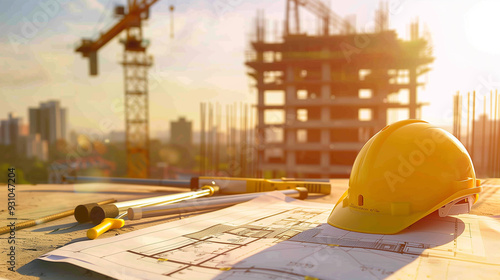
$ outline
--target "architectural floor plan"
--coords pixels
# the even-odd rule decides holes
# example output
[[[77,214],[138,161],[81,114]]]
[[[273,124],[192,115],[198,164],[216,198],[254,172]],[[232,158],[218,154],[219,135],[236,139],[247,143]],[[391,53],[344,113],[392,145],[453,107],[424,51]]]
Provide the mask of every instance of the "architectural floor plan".
[[[495,240],[500,232],[499,219],[469,215],[441,218],[431,215],[396,235],[363,234],[339,229],[325,223],[333,205],[298,201],[273,193],[245,203],[214,212],[160,225],[110,238],[74,243],[42,256],[41,260],[67,262],[121,279],[230,279],[234,278],[257,279],[378,279],[386,278],[411,279],[429,278],[434,279],[450,279],[457,276],[466,277],[468,273],[475,279],[483,277],[491,279],[500,277],[500,246]]]

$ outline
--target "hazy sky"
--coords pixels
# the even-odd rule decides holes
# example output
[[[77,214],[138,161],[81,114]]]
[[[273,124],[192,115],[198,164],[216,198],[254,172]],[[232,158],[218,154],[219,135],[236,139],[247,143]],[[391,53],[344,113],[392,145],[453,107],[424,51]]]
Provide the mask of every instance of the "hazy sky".
[[[88,61],[73,51],[82,37],[90,37],[115,23],[111,13],[113,5],[126,2],[122,0],[30,0],[26,1],[2,0],[0,4],[0,119],[6,118],[7,112],[12,111],[26,119],[28,108],[48,99],[59,99],[69,110],[70,127],[100,129],[123,130],[123,70],[119,62],[124,49],[116,38],[99,51],[99,77],[88,76]],[[152,131],[168,130],[169,121],[183,115],[195,121],[195,130],[199,125],[199,101],[218,102],[224,104],[239,102],[256,103],[256,96],[249,88],[250,79],[246,75],[244,55],[253,26],[253,19],[257,9],[264,9],[271,28],[284,19],[285,0],[268,1],[260,0],[162,0],[153,6],[150,18],[144,29],[146,36],[152,42],[147,52],[154,56],[154,65],[150,70],[150,122]],[[478,90],[481,95],[500,85],[500,38],[498,34],[500,7],[500,1],[414,0],[389,1],[390,13],[390,29],[396,29],[401,38],[408,38],[407,28],[412,19],[419,18],[421,30],[430,34],[436,59],[427,78],[428,83],[419,96],[419,100],[432,102],[423,111],[423,119],[439,125],[452,125],[452,96],[457,90],[466,91]],[[379,1],[367,0],[339,1],[329,1],[333,10],[340,15],[356,14],[358,30],[371,31],[373,26],[374,13]],[[175,39],[170,38],[170,7],[171,3],[175,5],[174,19]],[[314,28],[316,20],[306,12],[302,12],[305,27]],[[483,108],[480,100],[478,107]]]

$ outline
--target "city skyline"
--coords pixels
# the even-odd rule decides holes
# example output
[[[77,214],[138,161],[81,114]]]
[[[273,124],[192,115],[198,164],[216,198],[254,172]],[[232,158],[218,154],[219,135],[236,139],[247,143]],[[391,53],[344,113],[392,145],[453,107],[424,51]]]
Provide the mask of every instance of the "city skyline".
[[[81,37],[89,37],[113,22],[107,1],[88,0],[77,3],[61,0],[43,2],[59,4],[52,15],[44,11],[46,7],[33,1],[22,3],[1,3],[5,8],[0,14],[3,24],[0,45],[3,55],[3,63],[0,93],[3,100],[0,109],[15,112],[24,119],[29,118],[23,108],[47,99],[59,99],[72,112],[68,121],[73,129],[100,129],[103,125],[114,130],[123,130],[123,75],[119,63],[122,46],[113,40],[99,54],[101,75],[97,77],[88,77],[88,62],[73,51]],[[270,30],[282,20],[285,1],[266,2],[262,1],[235,1],[221,6],[205,1],[160,1],[152,12],[145,31],[151,43],[148,53],[155,57],[154,65],[150,71],[150,125],[158,130],[168,130],[169,123],[181,114],[193,120],[193,131],[199,131],[199,101],[219,102],[223,105],[242,102],[256,104],[256,95],[250,88],[244,65],[244,57],[256,10],[265,8]],[[436,59],[427,77],[428,81],[418,100],[431,103],[423,108],[423,118],[439,126],[452,126],[452,96],[457,90],[466,91],[477,90],[480,96],[499,85],[500,73],[494,67],[500,60],[497,40],[488,34],[494,27],[495,19],[488,16],[500,5],[491,1],[460,1],[452,6],[446,1],[421,2],[409,1],[389,1],[390,17],[390,28],[395,29],[402,38],[407,38],[406,27],[418,16],[423,33],[430,33]],[[350,6],[332,2],[333,10],[342,16],[356,14],[358,29],[370,28],[378,1],[355,1]],[[169,4],[175,4],[174,39],[169,38],[170,14],[168,10]],[[34,16],[45,12],[48,21],[27,33],[34,23]],[[305,28],[314,28],[315,24],[311,17],[304,16]],[[447,21],[441,21],[439,15],[447,10]],[[16,91],[16,97],[8,93]]]

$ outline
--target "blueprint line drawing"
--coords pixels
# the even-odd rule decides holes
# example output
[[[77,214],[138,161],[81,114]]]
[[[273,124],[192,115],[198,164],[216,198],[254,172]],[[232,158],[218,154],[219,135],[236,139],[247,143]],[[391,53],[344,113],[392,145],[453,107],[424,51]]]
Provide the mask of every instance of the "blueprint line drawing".
[[[500,269],[500,247],[493,236],[498,236],[499,219],[469,215],[441,218],[436,215],[430,215],[399,234],[388,235],[357,233],[336,228],[325,223],[333,205],[294,200],[278,194],[261,196],[249,202],[221,210],[124,234],[111,238],[73,243],[42,256],[42,260],[67,262],[121,279],[321,279],[384,279],[388,278],[405,279],[451,279],[468,275],[481,269],[481,274],[474,274],[474,278],[498,278]]]

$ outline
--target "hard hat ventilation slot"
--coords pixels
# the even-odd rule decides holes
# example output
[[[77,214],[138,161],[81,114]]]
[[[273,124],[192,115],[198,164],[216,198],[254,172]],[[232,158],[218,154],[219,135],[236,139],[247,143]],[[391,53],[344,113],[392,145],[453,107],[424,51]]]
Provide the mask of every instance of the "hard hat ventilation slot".
[[[358,206],[363,206],[364,200],[362,195],[359,195],[358,198]]]

